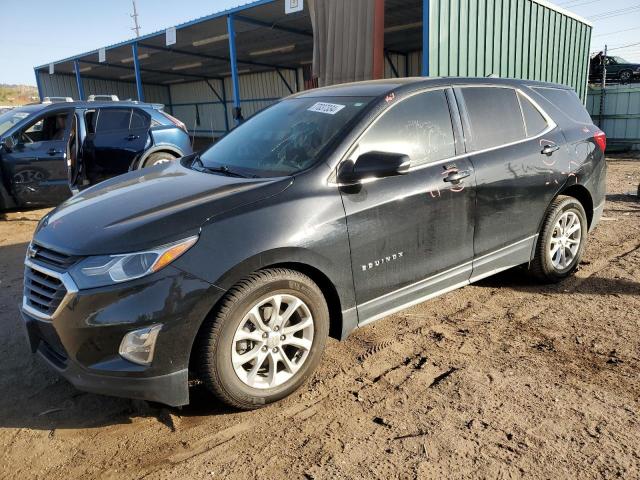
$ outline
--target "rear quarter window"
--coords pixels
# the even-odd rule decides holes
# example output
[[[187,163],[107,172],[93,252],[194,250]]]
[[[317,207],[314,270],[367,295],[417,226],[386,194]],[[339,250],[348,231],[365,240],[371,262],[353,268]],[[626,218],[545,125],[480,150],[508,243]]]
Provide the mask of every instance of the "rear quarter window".
[[[547,87],[533,87],[534,90],[541,95],[551,103],[567,117],[573,121],[578,123],[591,125],[593,123],[591,118],[576,93],[572,90]]]
[[[528,138],[536,136],[545,130],[548,126],[547,120],[545,118],[538,110],[526,97],[519,93],[518,92],[518,97],[522,109],[522,113],[524,117],[527,136]]]
[[[131,122],[130,127],[131,130],[140,129],[144,129],[149,128],[150,124],[150,117],[145,113],[139,110],[134,108],[132,112]]]

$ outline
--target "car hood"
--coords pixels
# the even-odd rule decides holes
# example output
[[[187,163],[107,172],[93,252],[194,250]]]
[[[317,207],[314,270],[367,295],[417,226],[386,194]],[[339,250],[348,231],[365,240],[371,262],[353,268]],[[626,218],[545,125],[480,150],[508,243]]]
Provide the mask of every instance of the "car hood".
[[[82,192],[65,201],[42,220],[33,239],[46,247],[71,255],[89,255],[134,252],[174,241],[198,232],[202,224],[213,217],[237,207],[253,203],[281,192],[291,184],[293,179],[289,177],[258,179],[246,179],[195,171],[185,167],[179,162],[172,162],[155,167],[129,173],[101,183]]]

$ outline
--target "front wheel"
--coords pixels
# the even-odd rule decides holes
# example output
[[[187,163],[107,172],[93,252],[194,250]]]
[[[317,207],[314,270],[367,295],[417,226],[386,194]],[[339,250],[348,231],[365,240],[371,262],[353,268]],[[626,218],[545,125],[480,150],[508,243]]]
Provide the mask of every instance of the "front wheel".
[[[329,318],[328,307],[320,289],[310,278],[297,271],[276,268],[259,271],[240,282],[227,293],[215,315],[204,324],[199,336],[197,346],[196,368],[203,383],[216,397],[231,406],[242,409],[253,409],[279,400],[294,392],[313,372],[320,361],[329,332]]]
[[[177,157],[172,154],[168,152],[157,152],[150,155],[144,162],[141,168],[145,168],[155,166],[174,161]]]
[[[625,71],[620,72],[619,77],[620,82],[623,83],[629,83],[631,80],[632,76],[632,72],[628,70],[623,70]]]
[[[530,270],[533,275],[544,282],[553,283],[560,281],[573,273],[576,269],[583,254],[586,243],[587,233],[587,218],[583,207],[579,201],[572,197],[566,196],[558,196],[551,204],[547,211],[543,225],[538,239],[534,258],[530,266]]]

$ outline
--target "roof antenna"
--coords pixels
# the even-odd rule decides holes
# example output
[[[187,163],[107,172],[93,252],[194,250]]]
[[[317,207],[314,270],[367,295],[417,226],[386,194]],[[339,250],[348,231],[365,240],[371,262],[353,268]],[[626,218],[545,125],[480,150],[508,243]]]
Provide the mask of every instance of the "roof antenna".
[[[499,76],[498,75],[494,73],[489,73],[491,74],[486,75],[486,78],[499,78]]]
[[[132,0],[133,6],[133,14],[130,15],[131,19],[132,17],[134,21],[134,26],[131,30],[135,31],[136,33],[136,37],[140,37],[140,27],[138,23],[138,16],[136,5],[136,1]]]

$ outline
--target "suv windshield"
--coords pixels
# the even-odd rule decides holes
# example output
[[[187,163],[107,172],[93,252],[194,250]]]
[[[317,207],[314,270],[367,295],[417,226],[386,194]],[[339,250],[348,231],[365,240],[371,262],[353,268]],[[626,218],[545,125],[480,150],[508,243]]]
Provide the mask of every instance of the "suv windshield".
[[[6,132],[12,127],[30,115],[30,113],[28,112],[17,110],[10,110],[0,115],[0,135],[2,135]]]
[[[371,97],[325,97],[323,98],[295,98],[284,100],[252,117],[201,154],[198,164],[211,171],[226,172],[234,172],[247,176],[269,177],[290,175],[308,168],[317,161],[322,151],[350,121],[363,111],[372,99]]]

